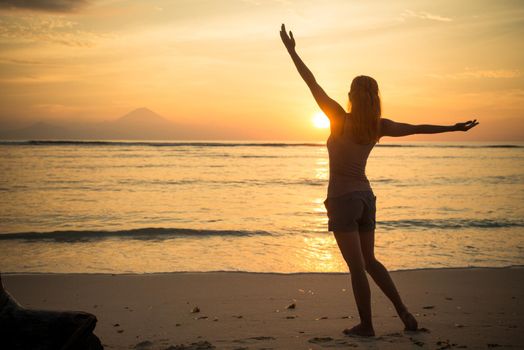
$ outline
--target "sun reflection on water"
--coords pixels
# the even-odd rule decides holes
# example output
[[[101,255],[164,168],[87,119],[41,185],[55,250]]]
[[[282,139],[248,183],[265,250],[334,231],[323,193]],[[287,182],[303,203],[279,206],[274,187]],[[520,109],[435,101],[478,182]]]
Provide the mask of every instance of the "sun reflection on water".
[[[317,236],[313,237],[304,237],[303,240],[304,245],[302,249],[304,269],[306,271],[339,271],[344,270],[344,264],[338,253],[334,237],[330,235],[326,235],[325,237],[321,237]]]

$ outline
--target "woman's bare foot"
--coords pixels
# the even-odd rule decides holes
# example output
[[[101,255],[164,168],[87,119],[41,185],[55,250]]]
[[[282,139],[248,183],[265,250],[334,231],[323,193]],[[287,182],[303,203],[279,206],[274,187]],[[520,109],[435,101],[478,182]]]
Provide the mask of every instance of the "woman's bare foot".
[[[418,323],[414,316],[409,312],[409,311],[405,310],[400,313],[399,314],[399,318],[400,317],[405,326],[405,330],[410,331],[416,331],[418,328]]]
[[[359,324],[349,329],[344,329],[343,332],[345,335],[352,336],[356,336],[371,337],[375,336],[375,333],[373,327],[365,327],[361,324]]]

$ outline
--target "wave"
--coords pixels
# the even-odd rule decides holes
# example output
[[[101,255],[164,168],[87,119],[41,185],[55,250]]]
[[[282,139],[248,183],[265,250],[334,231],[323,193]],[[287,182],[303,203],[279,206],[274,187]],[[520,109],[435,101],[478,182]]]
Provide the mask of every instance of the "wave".
[[[109,231],[100,230],[94,231],[87,230],[83,231],[68,230],[47,232],[30,232],[10,233],[0,234],[0,240],[24,240],[28,241],[51,240],[57,242],[70,242],[70,243],[91,241],[100,239],[119,238],[142,240],[163,240],[180,237],[201,237],[224,236],[230,236],[245,237],[259,235],[272,235],[269,232],[260,230],[256,231],[236,230],[216,230],[196,229],[174,228],[142,228],[125,230]]]
[[[456,229],[479,228],[501,228],[524,227],[524,220],[519,220],[503,219],[499,220],[485,219],[472,220],[468,219],[412,219],[408,220],[377,221],[377,226],[381,228],[390,229]]]
[[[208,142],[204,141],[200,142],[193,141],[189,142],[179,141],[171,141],[167,142],[159,141],[118,141],[62,140],[33,140],[13,141],[1,140],[0,145],[19,146],[27,145],[35,146],[71,145],[86,146],[136,146],[159,147],[325,147],[325,142],[305,142],[300,143],[286,142]],[[376,147],[395,148],[524,148],[524,145],[510,144],[442,144],[438,143],[410,144],[403,143],[401,144],[392,143],[388,144],[377,144]]]
[[[4,240],[47,241],[70,243],[88,242],[103,239],[119,238],[148,241],[153,240],[163,240],[186,237],[197,238],[205,238],[221,236],[234,237],[272,236],[276,234],[262,230],[219,230],[153,227],[113,231],[97,230],[69,230],[45,232],[25,232],[0,234],[0,241]],[[411,231],[416,230],[441,229],[486,229],[505,228],[524,227],[524,220],[502,219],[498,220],[488,219],[471,220],[467,219],[406,219],[404,220],[393,220],[377,221],[377,230],[406,230]],[[300,232],[288,232],[288,234],[296,234]]]

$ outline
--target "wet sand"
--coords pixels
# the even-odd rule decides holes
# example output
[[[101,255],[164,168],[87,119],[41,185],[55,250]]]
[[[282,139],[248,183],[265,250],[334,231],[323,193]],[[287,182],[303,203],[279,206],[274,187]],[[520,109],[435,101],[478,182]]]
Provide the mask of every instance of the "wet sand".
[[[128,275],[94,274],[3,274],[4,286],[22,305],[33,308],[82,310],[95,314],[99,320],[95,332],[107,349],[313,349],[336,348],[385,349],[470,349],[507,348],[516,349],[524,347],[524,267],[508,268],[436,269],[392,272],[392,275],[410,311],[416,315],[423,330],[416,332],[404,332],[402,325],[390,303],[370,279],[372,287],[372,304],[376,337],[370,338],[347,337],[340,331],[355,324],[358,319],[348,275],[318,273],[286,274],[227,272],[177,273]]]

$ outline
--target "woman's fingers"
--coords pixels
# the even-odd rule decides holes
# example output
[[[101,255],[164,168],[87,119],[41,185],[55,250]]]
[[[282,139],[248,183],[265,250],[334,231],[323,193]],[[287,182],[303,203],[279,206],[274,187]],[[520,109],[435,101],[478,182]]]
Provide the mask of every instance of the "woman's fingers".
[[[459,123],[456,124],[456,129],[462,131],[467,131],[472,128],[479,124],[479,122],[477,122],[477,119],[473,119],[475,120],[470,120],[465,122]]]
[[[287,34],[286,29],[284,24],[283,23],[281,27],[281,31],[280,33],[283,38],[285,37],[285,38],[289,39],[288,35]]]
[[[461,123],[461,127],[462,126],[464,131],[467,131],[472,128],[479,124],[475,118],[474,120],[470,120],[464,123]]]
[[[281,28],[280,35],[283,42],[285,46],[289,49],[291,49],[295,47],[295,41],[292,33],[290,30],[289,35],[286,31],[285,25],[283,24],[282,23]]]
[[[281,27],[280,35],[282,39],[282,40],[289,41],[289,38],[286,31],[285,26],[283,23]]]
[[[467,126],[470,128],[476,126],[478,123],[476,119],[472,120],[467,122]]]

